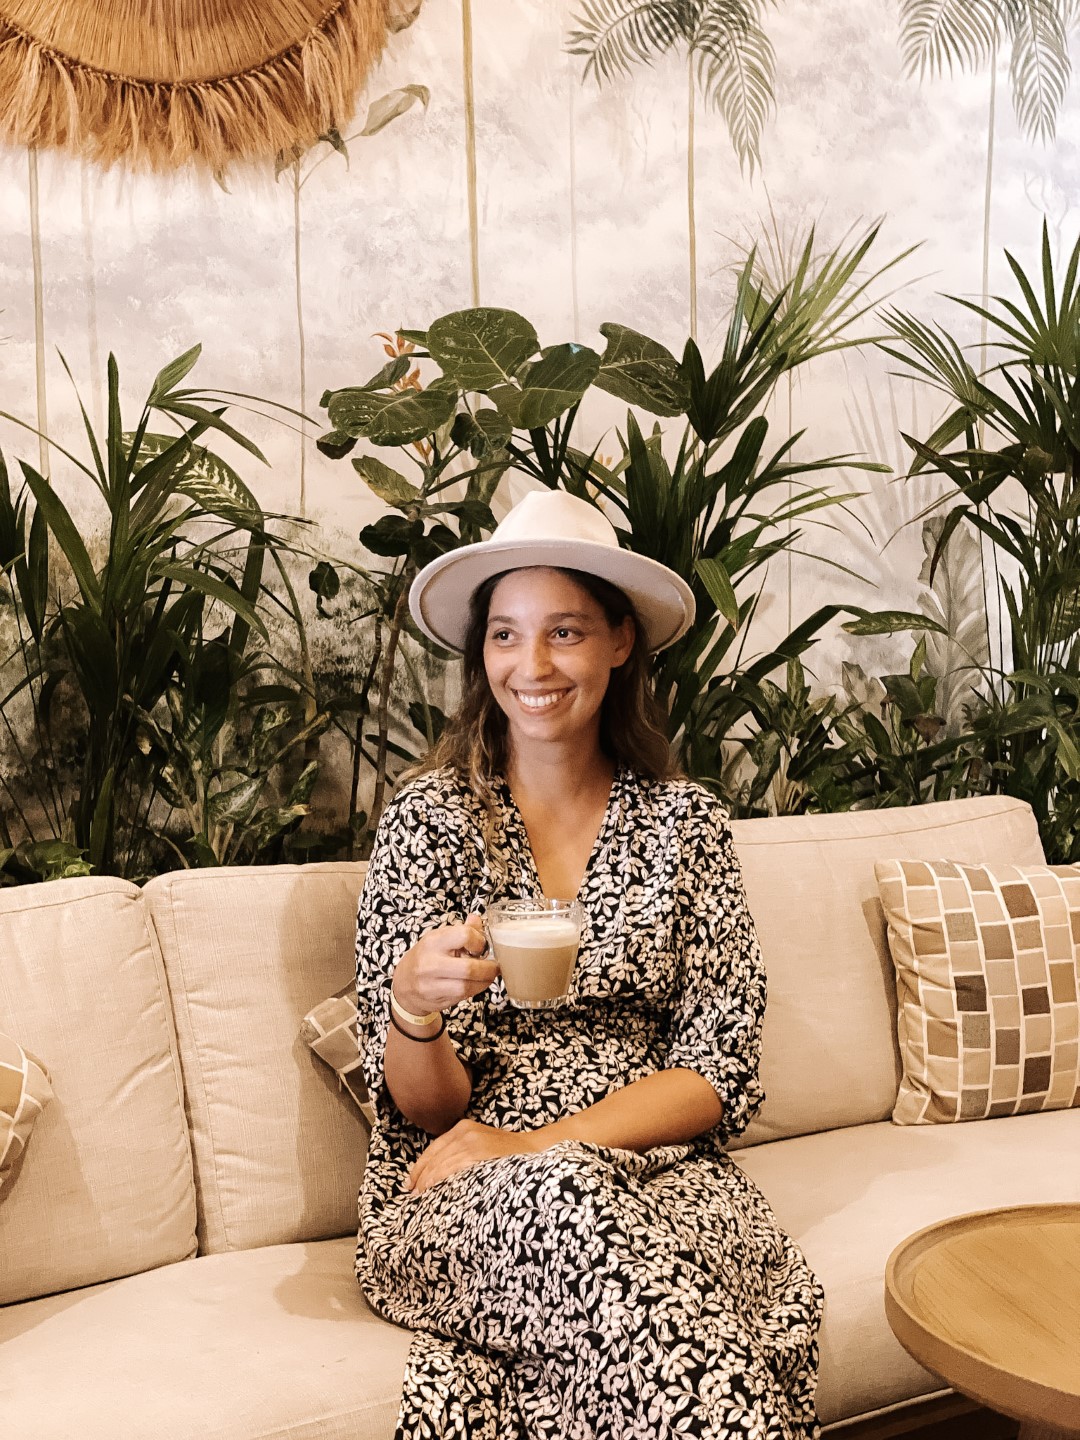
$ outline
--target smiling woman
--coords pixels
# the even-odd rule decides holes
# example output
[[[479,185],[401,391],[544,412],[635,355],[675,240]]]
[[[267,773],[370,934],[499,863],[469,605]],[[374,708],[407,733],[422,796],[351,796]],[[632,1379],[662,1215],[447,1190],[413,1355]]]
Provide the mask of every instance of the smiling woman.
[[[647,653],[681,635],[694,613],[685,582],[664,567],[625,552],[600,511],[560,491],[530,496],[485,543],[463,547],[420,572],[411,597],[414,617],[430,635],[464,649],[464,703],[434,753],[385,811],[361,899],[357,935],[359,1036],[376,1116],[360,1205],[357,1277],[375,1308],[414,1330],[397,1435],[474,1439],[707,1435],[722,1440],[769,1433],[804,1440],[816,1434],[814,1399],[820,1287],[760,1194],[722,1149],[761,1103],[757,1071],[765,993],[761,961],[724,812],[700,786],[672,774],[661,715],[648,687]],[[497,902],[576,898],[585,913],[569,996],[557,1009],[516,1009],[486,948],[482,916]]]

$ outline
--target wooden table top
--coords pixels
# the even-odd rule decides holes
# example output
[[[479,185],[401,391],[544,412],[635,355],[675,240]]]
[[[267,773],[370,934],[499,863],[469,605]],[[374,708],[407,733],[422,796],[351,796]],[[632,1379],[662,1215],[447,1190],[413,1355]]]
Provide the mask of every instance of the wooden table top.
[[[970,1397],[1019,1420],[1080,1435],[1080,1203],[1009,1208],[963,1216],[928,1227],[908,1238],[891,1254],[886,1271],[886,1313],[896,1337],[921,1364]]]

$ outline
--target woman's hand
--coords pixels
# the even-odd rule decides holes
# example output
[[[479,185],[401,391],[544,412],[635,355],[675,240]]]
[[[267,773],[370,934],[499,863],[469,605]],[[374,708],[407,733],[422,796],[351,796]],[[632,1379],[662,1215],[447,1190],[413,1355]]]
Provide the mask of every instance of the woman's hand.
[[[410,1169],[405,1189],[418,1194],[456,1173],[482,1161],[513,1154],[534,1153],[545,1147],[539,1138],[539,1132],[514,1132],[463,1119],[433,1141]]]
[[[498,966],[484,957],[486,942],[480,915],[472,914],[461,924],[443,926],[427,932],[399,961],[393,976],[393,991],[398,1003],[411,1012],[422,1014],[444,1009],[487,988],[498,973]]]

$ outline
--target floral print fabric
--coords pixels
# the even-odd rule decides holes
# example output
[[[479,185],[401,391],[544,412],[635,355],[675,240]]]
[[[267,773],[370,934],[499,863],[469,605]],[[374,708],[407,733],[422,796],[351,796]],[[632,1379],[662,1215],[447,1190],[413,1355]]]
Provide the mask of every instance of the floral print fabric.
[[[393,966],[422,933],[508,897],[542,893],[523,822],[504,784],[493,828],[475,797],[452,771],[435,771],[401,789],[383,816],[360,904],[357,945],[359,1037],[376,1117],[360,1204],[357,1277],[377,1311],[414,1330],[397,1433],[400,1440],[656,1440],[688,1435],[716,1440],[807,1440],[817,1434],[814,1399],[821,1291],[797,1247],[778,1227],[766,1200],[723,1150],[724,1138],[742,1131],[762,1099],[757,1070],[766,985],[724,811],[703,788],[690,781],[651,782],[620,770],[579,893],[587,917],[570,999],[556,1011],[519,1010],[509,1004],[501,981],[446,1013],[447,1029],[474,1079],[468,1118],[514,1130],[532,1129],[592,1104],[611,1091],[662,1068],[688,1067],[710,1080],[724,1104],[720,1126],[691,1143],[657,1146],[643,1154],[576,1142],[475,1164],[418,1195],[403,1190],[406,1173],[431,1138],[402,1118],[385,1088],[382,1071]]]

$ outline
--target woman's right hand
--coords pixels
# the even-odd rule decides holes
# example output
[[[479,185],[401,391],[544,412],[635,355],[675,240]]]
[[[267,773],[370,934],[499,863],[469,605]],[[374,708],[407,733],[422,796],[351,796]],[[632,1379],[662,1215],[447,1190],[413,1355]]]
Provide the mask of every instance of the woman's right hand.
[[[393,992],[399,1004],[413,1013],[422,1014],[444,1009],[487,988],[498,973],[497,965],[485,957],[486,941],[480,914],[473,913],[462,923],[444,926],[429,931],[397,962],[392,981]]]

